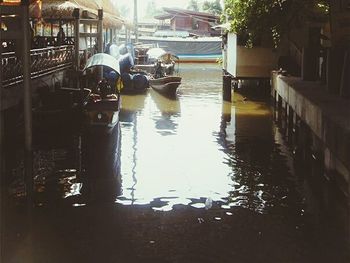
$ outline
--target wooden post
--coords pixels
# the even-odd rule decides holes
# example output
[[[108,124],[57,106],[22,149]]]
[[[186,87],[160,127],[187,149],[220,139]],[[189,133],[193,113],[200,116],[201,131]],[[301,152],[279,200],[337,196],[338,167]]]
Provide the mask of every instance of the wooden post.
[[[73,12],[73,16],[75,20],[74,29],[74,62],[76,82],[75,81],[76,87],[76,88],[81,90],[80,95],[80,106],[83,107],[84,100],[83,95],[84,97],[84,88],[82,84],[81,86],[80,79],[80,10],[79,8],[75,8]]]
[[[89,48],[93,49],[92,37],[91,36],[89,37],[90,43]],[[92,33],[93,31],[93,27],[91,23],[90,25],[90,29],[89,33]]]
[[[302,59],[301,72],[301,76],[303,80],[311,81],[315,81],[319,79],[320,78],[319,73],[319,60],[321,47],[320,44],[320,33],[321,29],[318,27],[313,27],[309,28],[309,36],[308,43],[307,47],[304,47],[302,51]]]
[[[350,96],[350,75],[349,77],[350,69],[350,53],[349,51],[345,51],[345,55],[344,56],[342,72],[341,76],[340,91],[340,96],[345,98],[349,98]]]
[[[137,6],[137,0],[134,0],[134,27],[135,39],[135,43],[139,42],[138,41],[138,21]]]
[[[66,27],[65,40],[69,37],[69,28],[68,23],[66,23]],[[63,44],[65,44],[64,42]]]
[[[2,109],[2,82],[3,78],[2,76],[3,68],[1,65],[0,70],[0,210],[2,214],[3,208],[2,210],[3,204],[3,190],[2,192],[3,186],[3,178],[5,174],[4,159],[5,158],[3,146],[4,136],[4,115]],[[2,52],[3,52],[2,48],[3,48],[1,43],[0,46],[0,63],[2,63]],[[3,226],[3,220],[0,216],[0,230],[4,229]],[[4,239],[3,234],[1,234],[0,240],[0,244],[5,244],[3,243]],[[1,25],[2,19],[0,14],[0,27]],[[0,258],[2,258],[2,251],[0,251]],[[2,38],[1,33],[1,29],[0,32],[0,41]],[[0,0],[1,4],[2,0]],[[0,43],[2,42],[1,40]]]
[[[223,100],[226,101],[231,102],[231,92],[232,94],[231,85],[231,76],[225,72],[223,76]]]
[[[26,187],[27,201],[29,206],[33,205],[32,204],[33,186],[33,171],[32,148],[32,100],[31,83],[30,60],[30,43],[31,43],[29,27],[29,1],[22,1],[22,7],[21,5],[22,13],[21,21],[22,25],[23,39],[22,43],[23,47],[22,59],[23,71],[23,85],[24,115],[24,122],[25,162],[25,171]]]
[[[75,8],[73,12],[73,17],[75,18],[74,31],[74,38],[75,54],[74,59],[75,57],[75,62],[74,64],[76,71],[79,71],[80,67],[80,63],[79,46],[79,39],[80,33],[79,35],[80,29],[80,12],[79,8]]]
[[[277,105],[277,122],[280,127],[282,120],[282,98],[279,94],[277,97],[278,98]]]
[[[113,41],[113,30],[111,27],[110,32],[110,42],[112,45]]]
[[[104,10],[100,9],[98,11],[98,53],[103,53],[103,11]],[[103,77],[103,66],[99,67],[98,76],[99,79],[101,80]]]
[[[341,65],[344,63],[339,63],[344,61],[344,52],[342,47],[332,47],[328,49],[327,58],[326,79],[327,84],[327,88],[329,93],[338,95],[340,94],[340,90],[342,74]]]
[[[32,234],[32,227],[33,221],[32,217],[33,201],[33,164],[32,141],[32,94],[31,87],[30,54],[30,50],[31,36],[29,26],[29,0],[25,0],[21,2],[20,10],[21,8],[21,29],[23,34],[22,45],[22,54],[23,78],[24,123],[24,146],[25,154],[24,158],[25,178],[25,184],[27,211],[27,218],[26,222],[29,234],[28,238],[29,246],[29,254],[27,257],[28,262],[33,262],[33,256],[31,252]]]
[[[294,112],[292,107],[288,105],[288,135],[287,139],[289,144],[291,144],[293,141],[293,134],[294,118]]]

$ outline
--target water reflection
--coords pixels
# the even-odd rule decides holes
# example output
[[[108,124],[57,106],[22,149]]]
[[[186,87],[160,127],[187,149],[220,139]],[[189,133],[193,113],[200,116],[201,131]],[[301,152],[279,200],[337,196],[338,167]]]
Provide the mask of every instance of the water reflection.
[[[133,112],[129,110],[133,104],[132,98],[127,97],[127,110],[133,117],[122,120],[122,180],[122,194],[117,198],[117,202],[126,205],[150,205],[155,210],[170,211],[177,205],[189,205],[196,208],[208,208],[209,199],[212,206],[219,206],[224,209],[232,209],[236,207],[243,207],[259,213],[267,213],[275,209],[283,209],[290,206],[292,201],[301,204],[293,181],[288,179],[291,175],[288,170],[284,157],[275,141],[270,108],[266,103],[250,101],[236,93],[233,98],[233,104],[222,102],[221,97],[221,77],[221,70],[215,66],[199,68],[195,71],[185,65],[181,72],[183,79],[180,93],[176,99],[170,99],[151,90],[145,97],[143,108],[135,106]],[[280,173],[286,174],[281,178],[277,178]],[[142,100],[136,99],[136,106]]]
[[[223,170],[228,171],[227,167],[221,165],[222,160],[220,151],[216,154],[216,146],[213,136],[213,132],[217,126],[215,122],[209,122],[205,119],[215,116],[220,100],[217,101],[218,105],[211,105],[214,111],[206,115],[202,114],[203,106],[200,99],[187,98],[180,94],[177,99],[170,99],[150,90],[143,111],[137,112],[133,122],[122,122],[122,163],[123,193],[116,202],[126,204],[147,204],[153,206],[155,210],[170,210],[176,204],[191,204],[193,199],[201,199],[202,197],[217,196],[216,200],[221,198],[221,193],[227,191],[230,187],[228,183],[220,184],[215,176],[210,176]],[[196,82],[192,80],[193,76],[187,75],[191,79],[190,83],[186,81],[186,73],[181,86],[183,93]],[[216,82],[216,93],[217,93],[220,84]],[[211,185],[217,185],[217,189],[212,190]],[[215,74],[221,74],[218,67]]]
[[[180,69],[183,80],[178,98],[170,99],[152,90],[140,95],[123,95],[120,117],[121,124],[110,135],[87,130],[69,135],[55,136],[55,140],[37,140],[42,144],[36,152],[35,185],[41,204],[53,199],[54,194],[64,199],[70,199],[77,203],[86,203],[102,199],[126,205],[149,205],[155,210],[170,211],[177,205],[188,205],[195,208],[219,207],[223,209],[246,208],[258,213],[268,213],[289,209],[302,210],[303,203],[297,190],[296,184],[287,164],[288,154],[281,149],[281,144],[277,142],[270,109],[268,105],[262,102],[253,102],[235,93],[232,104],[223,102],[221,98],[221,69],[215,65],[198,65],[195,70],[190,66],[185,65]],[[19,196],[23,195],[23,182],[21,185],[21,172],[23,165],[13,171],[18,178],[11,187],[13,194]],[[46,142],[55,142],[51,146]]]
[[[84,158],[83,162],[85,165],[85,171],[83,179],[83,184],[82,193],[86,195],[88,199],[94,201],[104,199],[102,200],[114,202],[115,198],[120,194],[120,186],[121,182],[120,173],[121,166],[120,157],[120,150],[121,136],[120,125],[118,123],[109,134],[104,130],[95,130],[89,131],[88,129],[84,135]]]
[[[37,206],[50,206],[59,203],[63,203],[63,199],[68,204],[79,202],[82,203],[91,202],[102,199],[114,202],[116,196],[120,194],[120,126],[118,125],[109,133],[104,130],[91,130],[87,129],[82,134],[78,131],[69,135],[65,133],[58,133],[55,130],[45,134],[45,140],[35,143],[33,172],[34,174],[34,200]],[[13,179],[9,189],[10,194],[20,200],[25,196],[25,190],[23,176],[23,160],[20,153],[17,161],[18,165],[8,172]],[[56,139],[46,140],[51,137]]]
[[[123,95],[120,126],[110,134],[95,133],[85,130],[61,137],[60,131],[54,135],[54,139],[36,146],[35,160],[37,219],[36,223],[35,255],[39,262],[118,262],[163,262],[165,258],[170,262],[328,262],[321,251],[326,251],[323,245],[317,245],[318,235],[309,216],[310,209],[305,203],[298,180],[290,170],[290,154],[273,122],[269,106],[265,103],[250,101],[235,93],[232,104],[221,102],[221,68],[214,65],[183,65],[180,74],[184,79],[176,100],[171,100],[151,90],[142,95]],[[10,258],[22,249],[23,237],[15,238],[22,222],[13,223],[12,218],[20,221],[22,215],[3,207],[6,220],[7,241],[6,258]],[[24,164],[18,163],[11,172],[20,181]],[[21,196],[22,191],[16,182],[9,188]],[[338,247],[327,253],[330,260],[339,251]],[[323,238],[330,243],[336,239]],[[25,262],[25,260],[15,260],[7,262]]]
[[[178,118],[181,116],[180,101],[177,97],[171,98],[164,96],[152,90],[150,93],[153,101],[158,109],[160,114],[152,116],[155,123],[155,127],[158,132],[162,135],[172,135],[176,134],[178,123]]]

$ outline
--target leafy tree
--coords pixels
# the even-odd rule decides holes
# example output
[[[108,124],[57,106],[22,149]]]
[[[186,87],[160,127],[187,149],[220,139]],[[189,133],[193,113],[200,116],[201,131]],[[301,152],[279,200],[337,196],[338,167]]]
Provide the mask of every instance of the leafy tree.
[[[328,12],[328,5],[327,0],[225,0],[225,13],[228,17],[231,24],[231,30],[237,33],[244,44],[248,46],[252,46],[260,40],[265,35],[270,35],[272,38],[275,46],[277,46],[283,33],[287,31],[293,21],[298,17],[304,17],[316,12],[323,13]]]
[[[188,10],[199,11],[199,7],[198,2],[197,0],[190,0],[187,8]]]
[[[212,14],[216,15],[220,15],[222,12],[223,11],[220,3],[220,0],[217,0],[213,1],[205,1],[202,6],[203,11],[205,11]]]

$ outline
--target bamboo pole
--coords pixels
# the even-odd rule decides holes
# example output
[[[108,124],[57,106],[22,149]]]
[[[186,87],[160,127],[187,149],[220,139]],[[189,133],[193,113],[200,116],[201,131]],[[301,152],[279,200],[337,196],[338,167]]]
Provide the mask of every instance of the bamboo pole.
[[[98,46],[98,53],[103,53],[103,11],[104,10],[100,9],[98,11]],[[103,78],[103,66],[99,67],[98,76],[100,80]]]

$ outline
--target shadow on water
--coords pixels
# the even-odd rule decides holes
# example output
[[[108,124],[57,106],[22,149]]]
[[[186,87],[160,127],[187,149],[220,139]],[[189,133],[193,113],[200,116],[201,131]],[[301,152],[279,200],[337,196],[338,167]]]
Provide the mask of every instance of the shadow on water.
[[[98,262],[103,250],[107,248],[112,249],[109,245],[105,245],[105,239],[111,226],[109,221],[115,217],[112,207],[105,209],[107,204],[114,204],[115,199],[120,193],[121,186],[120,175],[120,125],[117,125],[112,131],[87,129],[82,133],[79,129],[71,134],[58,131],[43,134],[44,139],[34,145],[34,180],[35,184],[34,205],[31,214],[26,214],[24,207],[23,162],[20,152],[17,156],[17,164],[8,170],[11,181],[1,214],[4,243],[1,244],[1,262]],[[109,241],[118,244],[118,240],[110,237]],[[110,259],[116,255],[104,257]],[[105,219],[109,222],[106,228]]]

